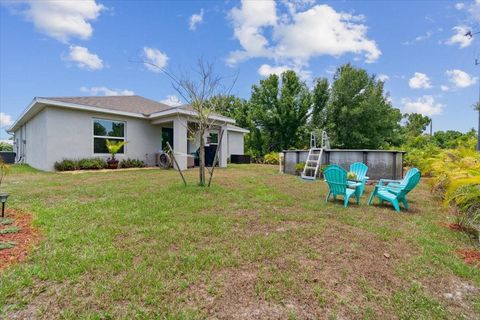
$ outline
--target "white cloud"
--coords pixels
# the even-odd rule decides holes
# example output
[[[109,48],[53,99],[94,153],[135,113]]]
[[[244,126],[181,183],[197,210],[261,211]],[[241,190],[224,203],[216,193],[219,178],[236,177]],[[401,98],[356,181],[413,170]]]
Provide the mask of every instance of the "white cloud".
[[[432,87],[431,82],[430,84],[430,79],[426,74],[418,72],[415,72],[413,77],[409,79],[409,84],[410,88],[415,89],[427,89]]]
[[[288,70],[294,70],[301,80],[309,80],[311,77],[311,72],[307,70],[302,69],[301,67],[295,66],[282,65],[276,66],[272,66],[268,64],[262,64],[257,71],[259,75],[263,77],[267,77],[271,75],[272,74],[279,76],[284,72]]]
[[[461,3],[463,2],[457,3],[455,4],[455,8],[458,10],[462,10],[466,12],[468,16],[470,22],[476,22],[480,21],[480,1],[477,0],[466,3]]]
[[[167,65],[168,59],[169,59],[167,55],[156,48],[144,47],[143,52],[144,50],[145,63],[144,64],[149,70],[157,73],[161,72],[163,68]]]
[[[379,80],[384,82],[389,80],[391,78],[388,75],[384,74],[379,74],[377,77]]]
[[[474,38],[466,36],[466,34],[470,29],[467,27],[462,25],[460,26],[455,26],[452,30],[454,31],[454,35],[451,36],[445,43],[448,45],[454,45],[459,44],[460,48],[464,48],[470,46]]]
[[[429,30],[424,34],[417,36],[414,40],[410,41],[406,41],[402,44],[405,45],[412,45],[418,42],[421,42],[430,38],[434,33],[433,31]]]
[[[445,85],[441,85],[440,88],[443,92],[449,91],[450,88],[449,87]]]
[[[90,38],[93,32],[93,28],[90,22],[95,20],[105,8],[102,4],[97,4],[95,0],[72,1],[38,0],[22,0],[10,2],[10,5],[21,5],[26,4],[28,8],[22,8],[18,11],[25,16],[30,22],[31,20],[38,31],[62,42],[67,42],[72,37],[76,37],[85,40]]]
[[[425,95],[415,100],[411,100],[407,98],[401,100],[404,106],[404,111],[408,113],[418,113],[422,114],[426,116],[431,116],[441,114],[445,105],[438,103],[436,103],[433,96],[429,95]]]
[[[110,96],[124,96],[135,95],[134,91],[125,89],[110,89],[106,87],[102,86],[103,87],[89,87],[91,88],[85,87],[81,87],[80,90],[82,92],[97,96],[97,95]]]
[[[70,51],[68,55],[64,60],[75,62],[79,68],[80,68],[92,71],[95,70],[99,70],[103,68],[103,63],[102,59],[100,59],[98,55],[91,53],[87,48],[79,46],[75,46],[71,45],[69,49]]]
[[[198,14],[194,14],[190,17],[189,22],[189,28],[191,31],[195,31],[197,27],[197,24],[201,24],[203,21],[203,16],[204,12],[203,7]]]
[[[291,69],[287,66],[278,66],[274,67],[267,64],[262,64],[258,70],[258,74],[264,77],[267,77],[271,75],[271,74],[280,75],[284,72]]]
[[[324,55],[340,56],[347,53],[363,54],[367,63],[376,61],[381,54],[375,42],[366,37],[367,27],[361,23],[365,17],[360,15],[355,16],[344,12],[338,12],[328,5],[315,5],[303,11],[297,10],[304,6],[288,6],[288,13],[277,16],[277,9],[275,0],[267,1],[242,1],[241,6],[233,8],[230,13],[234,29],[234,36],[240,43],[242,49],[230,53],[227,62],[232,65],[250,58],[263,57],[302,66],[307,65],[311,57]]]
[[[183,104],[183,102],[175,95],[167,95],[166,99],[160,101],[160,102],[173,107],[179,106]]]
[[[13,120],[11,116],[2,112],[0,112],[0,128],[10,127],[13,123]]]
[[[477,77],[473,77],[467,73],[461,70],[457,69],[452,69],[454,70],[447,70],[445,74],[449,77],[449,81],[459,88],[465,88],[470,86],[476,83],[478,79]]]

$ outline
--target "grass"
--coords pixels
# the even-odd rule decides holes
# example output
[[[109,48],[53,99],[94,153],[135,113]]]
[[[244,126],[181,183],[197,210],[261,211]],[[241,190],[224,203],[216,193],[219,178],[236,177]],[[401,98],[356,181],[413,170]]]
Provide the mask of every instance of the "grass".
[[[467,235],[444,228],[439,222],[447,220],[448,213],[423,183],[411,196],[411,212],[398,214],[387,206],[365,206],[370,186],[359,207],[353,203],[345,210],[339,202],[325,204],[326,185],[322,182],[305,183],[294,176],[276,174],[276,166],[248,165],[232,165],[228,169],[216,171],[212,188],[195,187],[197,171],[186,172],[189,186],[184,187],[176,171],[139,170],[74,174],[68,173],[42,173],[25,166],[15,166],[4,187],[11,195],[7,206],[34,214],[35,225],[42,231],[43,239],[24,262],[0,272],[0,318],[136,319],[267,318],[301,319],[320,317],[328,318],[473,319],[480,313],[480,270],[466,264],[454,254],[454,250],[471,246]],[[460,292],[455,299],[447,298],[448,294]]]

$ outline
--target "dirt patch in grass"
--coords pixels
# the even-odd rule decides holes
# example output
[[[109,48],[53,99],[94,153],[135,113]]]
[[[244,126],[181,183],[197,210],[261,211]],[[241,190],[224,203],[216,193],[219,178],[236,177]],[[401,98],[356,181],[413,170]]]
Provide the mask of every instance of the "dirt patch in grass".
[[[26,258],[30,249],[37,243],[40,238],[40,234],[38,230],[32,226],[32,215],[27,213],[12,209],[7,209],[5,213],[5,217],[12,220],[12,225],[0,226],[1,229],[15,227],[19,228],[18,232],[4,234],[0,234],[0,241],[14,244],[14,246],[6,249],[0,250],[0,270],[1,270],[14,263],[18,263]]]
[[[478,267],[476,268],[480,268],[480,251],[476,250],[468,249],[458,249],[460,250],[456,250],[456,252],[466,263]]]
[[[304,319],[325,318],[332,316],[348,319],[361,318],[372,314],[380,318],[395,318],[394,312],[386,306],[388,297],[407,285],[404,280],[395,275],[394,267],[399,262],[409,258],[414,249],[408,247],[407,243],[401,240],[390,243],[376,239],[375,235],[361,229],[332,222],[326,227],[325,232],[309,240],[307,246],[284,254],[272,260],[243,264],[237,268],[220,270],[205,281],[193,285],[189,288],[187,304],[214,318],[225,319],[280,319],[289,318]]]

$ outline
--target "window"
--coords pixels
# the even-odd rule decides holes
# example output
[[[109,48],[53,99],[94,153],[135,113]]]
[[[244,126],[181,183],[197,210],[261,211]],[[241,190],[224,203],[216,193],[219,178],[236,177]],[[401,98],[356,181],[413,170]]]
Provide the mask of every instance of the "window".
[[[93,130],[94,153],[98,153],[103,154],[108,153],[106,146],[106,140],[115,141],[125,141],[125,122],[121,121],[116,121],[101,119],[94,119]],[[122,147],[118,153],[120,154],[124,154],[124,147]]]
[[[210,144],[214,145],[218,145],[218,132],[210,132],[208,137],[207,138],[207,145],[211,145]]]

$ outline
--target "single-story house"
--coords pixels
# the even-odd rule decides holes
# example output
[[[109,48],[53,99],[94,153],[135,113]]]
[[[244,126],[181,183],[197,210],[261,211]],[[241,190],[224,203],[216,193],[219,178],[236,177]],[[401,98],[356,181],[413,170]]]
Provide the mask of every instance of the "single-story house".
[[[128,142],[116,157],[120,160],[130,158],[142,160],[149,166],[155,166],[158,153],[166,148],[167,140],[172,145],[180,169],[187,169],[187,160],[198,151],[200,138],[192,136],[197,114],[189,105],[185,105],[174,107],[138,96],[91,96],[87,97],[58,97],[48,98],[36,97],[11,127],[8,131],[14,134],[14,150],[16,154],[16,162],[28,164],[35,168],[48,171],[54,170],[54,163],[63,159],[76,159],[98,157],[109,157],[105,144],[106,140],[124,140]],[[235,125],[235,119],[212,113],[210,119],[213,125],[210,131],[203,137],[206,141],[206,148],[219,148],[219,167],[227,167],[227,159],[232,155],[244,155],[244,135],[249,131]],[[219,134],[222,130],[224,134],[219,146]]]

